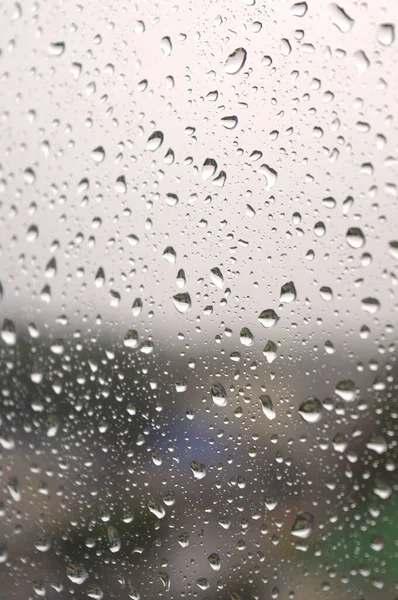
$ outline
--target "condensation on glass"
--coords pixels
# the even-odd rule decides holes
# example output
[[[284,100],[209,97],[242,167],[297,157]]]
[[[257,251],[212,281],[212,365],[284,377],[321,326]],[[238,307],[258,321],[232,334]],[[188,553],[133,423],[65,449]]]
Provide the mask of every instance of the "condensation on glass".
[[[397,270],[398,250],[396,101],[398,96],[397,2],[231,0],[109,2],[104,0],[37,2],[2,2],[0,57],[0,266],[1,293],[0,388],[0,598],[39,598],[258,600],[392,600],[398,596],[397,363]]]

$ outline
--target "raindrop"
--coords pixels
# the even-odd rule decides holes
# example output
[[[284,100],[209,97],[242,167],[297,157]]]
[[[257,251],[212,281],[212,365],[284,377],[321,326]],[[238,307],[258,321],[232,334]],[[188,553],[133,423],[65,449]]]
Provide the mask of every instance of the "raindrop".
[[[266,358],[268,363],[270,364],[276,359],[277,353],[277,346],[273,341],[269,340],[263,350],[263,353]]]
[[[174,305],[180,313],[184,314],[185,313],[191,308],[191,298],[189,294],[190,293],[185,292],[183,293],[179,293],[173,296],[173,299]]]
[[[304,539],[308,538],[311,534],[313,530],[314,524],[314,517],[311,513],[307,512],[302,512],[296,516],[296,518],[291,530],[292,535]]]
[[[60,56],[64,53],[65,49],[65,43],[63,42],[53,42],[55,43],[50,43],[48,47],[48,54],[51,56],[56,57]]]
[[[147,141],[147,149],[154,152],[155,151],[159,148],[160,148],[163,143],[163,141],[164,137],[162,132],[160,131],[156,131],[150,135]]]
[[[365,243],[365,237],[361,229],[356,227],[353,227],[349,228],[346,234],[346,239],[349,246],[355,249],[358,249],[362,247]]]
[[[374,314],[378,312],[380,308],[380,303],[376,298],[368,297],[363,299],[362,299],[361,303],[362,305],[362,309],[366,312],[371,313],[369,314]]]
[[[395,39],[395,25],[388,23],[390,24],[383,24],[379,25],[378,32],[378,41],[384,46],[388,46],[392,45]]]
[[[205,465],[197,461],[198,460],[193,460],[190,466],[193,474],[196,479],[203,479],[206,475],[206,469]]]
[[[105,152],[103,148],[104,147],[98,146],[92,151],[91,156],[95,163],[102,163],[105,158]]]
[[[290,303],[296,300],[297,294],[296,289],[294,284],[291,280],[290,282],[284,284],[281,288],[280,297],[280,301],[283,303]]]
[[[215,267],[210,270],[211,275],[211,280],[218,288],[222,289],[224,284],[224,278],[221,271],[218,267]]]
[[[299,409],[299,413],[303,419],[305,421],[309,423],[314,423],[318,422],[321,418],[322,414],[322,406],[320,402],[317,398],[309,398],[300,405]]]
[[[162,519],[165,515],[166,514],[165,510],[163,506],[157,503],[151,498],[148,502],[148,508],[151,513],[155,515],[158,519]]]
[[[241,344],[248,347],[248,346],[252,346],[254,342],[254,338],[253,335],[250,330],[246,327],[242,328],[242,329],[240,333],[240,340]]]
[[[262,311],[259,316],[258,318],[261,324],[266,328],[270,328],[272,327],[278,322],[279,318],[275,311],[272,309],[267,309],[263,311]]]
[[[299,17],[303,17],[306,13],[308,9],[307,3],[305,2],[298,2],[294,4],[293,4],[291,8],[291,11],[293,15]]]
[[[115,191],[120,194],[125,194],[127,190],[127,186],[126,184],[125,177],[123,176],[121,176],[117,178],[115,185]]]
[[[266,190],[268,191],[276,184],[278,175],[276,171],[266,164],[264,164],[260,166],[260,172],[265,175],[266,181]]]
[[[208,561],[211,567],[214,571],[219,571],[221,567],[221,563],[219,555],[217,553],[213,553],[208,556]]]
[[[131,579],[127,579],[127,591],[128,595],[131,600],[140,600],[140,595],[136,587],[132,581]]]
[[[87,579],[88,575],[87,570],[83,567],[84,566],[69,562],[66,567],[66,573],[68,578],[74,583],[80,585]]]
[[[224,127],[225,128],[230,130],[235,129],[238,123],[238,119],[236,116],[232,115],[233,116],[222,117],[221,122]]]
[[[12,320],[8,319],[4,319],[2,328],[1,333],[1,337],[5,344],[9,346],[15,346],[17,337],[16,334],[15,326]]]
[[[171,37],[166,36],[161,39],[161,43],[160,45],[163,52],[165,56],[170,56],[172,52],[172,44],[170,38]]]
[[[345,401],[350,402],[354,401],[356,397],[356,388],[355,383],[351,380],[342,380],[336,385],[335,392],[337,395]]]
[[[215,160],[210,158],[207,158],[204,162],[202,168],[202,176],[204,180],[208,180],[212,178],[215,174],[217,169],[217,164]]]
[[[212,400],[214,404],[220,407],[222,407],[226,406],[227,402],[227,393],[224,387],[221,383],[216,383],[211,386],[211,394]]]
[[[112,553],[115,553],[119,551],[121,547],[121,544],[120,537],[115,527],[111,526],[108,526],[106,532],[107,530],[107,535],[109,543],[109,548]]]
[[[270,420],[274,420],[276,416],[275,410],[274,409],[272,400],[269,395],[260,395],[260,399],[262,406],[262,410],[265,416]]]
[[[241,47],[233,51],[228,57],[225,63],[224,67],[225,73],[233,75],[239,73],[245,64],[247,56],[247,51]]]
[[[333,23],[340,31],[344,33],[348,33],[352,28],[354,24],[354,20],[348,15],[342,7],[335,3],[331,3],[329,6],[329,15]]]

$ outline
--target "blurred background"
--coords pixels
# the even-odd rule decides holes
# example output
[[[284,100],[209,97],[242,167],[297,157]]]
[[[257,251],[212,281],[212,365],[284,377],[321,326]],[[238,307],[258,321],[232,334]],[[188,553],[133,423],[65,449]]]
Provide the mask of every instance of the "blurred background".
[[[7,3],[0,3],[3,26],[0,59],[0,309],[1,313],[0,506],[0,598],[185,598],[232,600],[306,599],[397,600],[398,586],[396,295],[398,249],[396,100],[398,92],[395,30],[398,8],[393,0],[381,4],[242,0],[108,3],[104,1]]]

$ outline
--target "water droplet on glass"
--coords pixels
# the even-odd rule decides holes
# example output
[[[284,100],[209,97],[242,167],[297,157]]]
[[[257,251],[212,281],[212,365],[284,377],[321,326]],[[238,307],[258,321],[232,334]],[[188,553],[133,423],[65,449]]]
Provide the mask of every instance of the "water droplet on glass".
[[[356,227],[352,227],[350,228],[349,228],[346,234],[346,239],[349,246],[356,249],[361,248],[365,243],[365,237],[361,229]]]
[[[263,311],[262,311],[258,317],[259,320],[262,325],[266,328],[270,328],[272,327],[278,322],[279,318],[275,311],[272,309],[267,309]]]
[[[254,339],[253,335],[250,330],[246,327],[243,327],[240,333],[240,342],[245,346],[252,346],[254,342]]]
[[[306,13],[308,9],[307,3],[305,2],[298,2],[294,4],[293,4],[291,8],[291,11],[293,15],[299,17],[303,17]]]
[[[48,54],[51,56],[57,57],[62,55],[64,53],[65,49],[65,43],[63,42],[53,42],[55,43],[50,43],[48,47]]]
[[[140,595],[135,585],[131,579],[127,579],[127,589],[128,597],[132,600],[140,600]]]
[[[1,337],[4,342],[7,346],[15,346],[17,337],[16,334],[15,326],[12,320],[8,319],[4,319],[2,328],[1,333]]]
[[[98,146],[92,151],[91,156],[95,163],[102,163],[105,158],[105,152],[103,148],[104,147]]]
[[[238,123],[238,119],[236,116],[232,115],[233,116],[229,116],[221,118],[221,123],[225,128],[230,130],[235,129]]]
[[[362,299],[361,303],[363,311],[370,313],[370,314],[374,314],[378,312],[380,308],[380,302],[376,298],[368,297],[363,299]]]
[[[314,423],[318,422],[321,418],[322,414],[322,406],[320,402],[317,398],[309,398],[300,405],[299,409],[299,413],[303,419],[305,421],[309,423]]]
[[[173,299],[174,305],[180,313],[184,314],[185,313],[191,308],[191,298],[189,294],[190,293],[183,292],[185,293],[179,293],[173,296]]]
[[[160,46],[162,51],[165,56],[170,56],[172,52],[172,43],[170,37],[166,36],[164,36],[161,40]]]
[[[266,190],[268,191],[276,184],[278,175],[276,171],[268,165],[264,164],[260,166],[260,172],[265,175],[266,181]]]
[[[159,519],[165,518],[164,517],[166,513],[165,510],[163,506],[157,503],[151,498],[148,502],[148,507],[149,511],[153,514]]]
[[[208,180],[212,178],[215,174],[217,169],[217,163],[214,159],[208,158],[204,161],[202,168],[202,176],[204,180]]]
[[[80,585],[88,578],[88,574],[84,566],[75,563],[69,562],[66,567],[66,573],[68,578],[74,583]]]
[[[329,15],[333,24],[343,33],[348,33],[352,28],[354,24],[354,20],[348,15],[342,7],[335,3],[331,3],[329,6]]]
[[[247,51],[241,47],[233,51],[228,57],[225,63],[224,68],[225,72],[232,75],[236,74],[242,69],[245,64],[247,56]]]
[[[366,447],[374,451],[378,454],[383,454],[388,451],[388,446],[386,441],[384,437],[380,435],[373,434],[369,439],[367,443],[366,442]]]
[[[147,149],[154,152],[155,151],[159,148],[160,148],[163,143],[163,141],[164,137],[162,132],[160,131],[154,131],[149,137],[147,141]]]
[[[208,561],[211,567],[214,571],[219,571],[221,567],[221,563],[219,555],[217,553],[213,553],[208,556]]]
[[[269,395],[260,395],[260,399],[262,406],[262,410],[265,416],[270,420],[274,420],[276,416],[275,410],[274,409],[272,400]]]
[[[305,539],[309,537],[313,531],[314,523],[314,517],[311,513],[307,512],[302,512],[296,516],[296,518],[291,530],[292,535],[301,538]]]
[[[220,407],[222,407],[226,406],[227,402],[227,393],[224,387],[221,383],[216,383],[211,386],[211,396],[214,404]]]
[[[296,289],[294,284],[291,280],[290,282],[284,284],[281,288],[280,297],[280,301],[283,303],[290,303],[296,300],[297,294]]]
[[[277,346],[273,341],[269,340],[263,350],[263,353],[266,358],[267,362],[270,364],[276,359],[277,355]]]
[[[395,39],[395,26],[389,23],[387,24],[383,24],[379,25],[378,30],[378,41],[384,46],[388,46],[392,45]]]
[[[206,475],[206,469],[205,465],[196,460],[193,460],[190,466],[193,474],[196,479],[203,479]]]
[[[356,388],[355,383],[351,380],[342,380],[336,385],[335,392],[337,395],[345,401],[350,402],[354,401],[356,397]]]
[[[222,289],[223,287],[224,282],[224,278],[221,271],[218,267],[216,267],[211,269],[210,274],[211,272],[211,280],[218,288]]]
[[[111,526],[107,526],[107,535],[109,543],[109,548],[112,553],[115,553],[119,551],[121,547],[121,542],[120,537],[115,527]]]

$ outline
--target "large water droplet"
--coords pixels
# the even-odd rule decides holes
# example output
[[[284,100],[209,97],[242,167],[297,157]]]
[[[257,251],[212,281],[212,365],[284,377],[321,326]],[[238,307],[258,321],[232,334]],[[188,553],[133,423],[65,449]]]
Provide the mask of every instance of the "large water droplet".
[[[378,40],[382,45],[387,46],[392,45],[395,39],[395,28],[393,24],[387,23],[389,24],[383,24],[379,25],[378,32]]]
[[[224,68],[225,72],[232,75],[237,74],[243,67],[246,61],[247,55],[247,51],[241,47],[233,51],[228,57],[225,63]]]
[[[311,534],[313,530],[314,524],[314,517],[311,513],[307,512],[302,512],[296,516],[296,518],[291,530],[292,535],[303,539],[308,538]]]
[[[314,423],[318,422],[321,418],[322,414],[322,406],[320,402],[317,398],[309,398],[300,405],[299,409],[299,413],[304,420],[309,423]]]
[[[175,306],[179,312],[183,314],[187,312],[191,307],[191,298],[189,294],[190,293],[185,292],[183,293],[179,293],[173,296],[173,301]]]
[[[342,380],[336,385],[335,392],[337,395],[345,401],[350,402],[354,401],[356,397],[356,388],[355,383],[351,380]]]
[[[342,7],[335,3],[331,3],[329,6],[329,15],[333,24],[343,33],[348,33],[352,28],[355,22],[345,11]]]
[[[361,229],[356,227],[352,227],[350,228],[349,228],[346,234],[346,239],[349,246],[356,249],[361,248],[365,243],[365,237]]]
[[[280,301],[284,303],[290,303],[296,300],[297,294],[295,286],[293,282],[291,281],[292,282],[285,283],[281,288],[280,297]]]
[[[68,578],[74,583],[80,585],[88,578],[88,574],[84,566],[74,563],[68,563],[66,567],[66,573]]]
[[[227,393],[224,387],[221,383],[216,383],[211,386],[211,394],[212,400],[214,404],[221,407],[226,406],[227,402]]]
[[[208,561],[211,567],[214,571],[219,571],[221,567],[221,563],[219,555],[217,553],[213,553],[208,556]]]
[[[206,475],[206,469],[205,465],[196,460],[193,460],[190,466],[193,474],[196,479],[203,479]]]
[[[269,340],[263,350],[263,353],[266,358],[268,363],[271,364],[275,359],[277,355],[277,346],[273,341]]]
[[[270,328],[272,327],[278,322],[279,318],[275,311],[272,309],[267,309],[263,311],[262,311],[259,316],[258,318],[261,324],[266,328]]]
[[[162,132],[160,131],[154,131],[149,137],[147,141],[147,149],[154,152],[155,151],[162,145],[164,137]]]
[[[265,416],[270,420],[274,420],[276,416],[275,410],[274,409],[272,400],[269,395],[260,395],[260,399],[262,406],[262,410]]]

